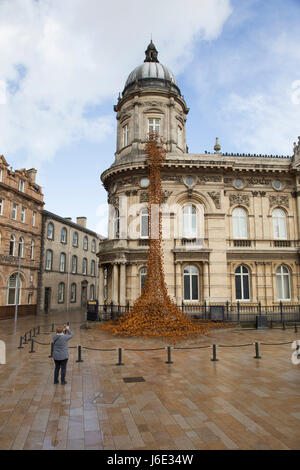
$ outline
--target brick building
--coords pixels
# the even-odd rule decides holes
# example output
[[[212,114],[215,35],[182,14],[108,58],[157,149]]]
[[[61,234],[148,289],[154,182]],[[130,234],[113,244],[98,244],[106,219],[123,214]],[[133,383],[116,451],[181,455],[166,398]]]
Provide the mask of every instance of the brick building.
[[[0,319],[14,315],[16,301],[19,297],[19,314],[35,313],[37,304],[38,276],[40,263],[42,211],[44,203],[41,187],[36,182],[36,169],[22,169],[13,171],[5,160],[4,156],[0,156]],[[18,278],[18,268],[20,260],[20,271],[19,296],[17,292]]]
[[[86,217],[78,217],[75,224],[71,218],[63,218],[46,210],[42,212],[42,251],[40,263],[39,298],[39,312],[46,313],[53,311],[67,311],[86,307],[87,301],[97,299],[98,295],[98,259],[96,254],[98,251],[100,236],[86,227]]]

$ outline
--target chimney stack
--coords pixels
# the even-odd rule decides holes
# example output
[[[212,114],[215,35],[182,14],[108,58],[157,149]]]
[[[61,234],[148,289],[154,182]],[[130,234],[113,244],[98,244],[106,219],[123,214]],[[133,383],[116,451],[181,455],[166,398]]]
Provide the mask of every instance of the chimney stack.
[[[77,217],[77,224],[83,227],[84,228],[86,228],[86,224],[87,218],[85,217]]]
[[[33,168],[30,168],[32,169],[27,170],[27,174],[29,178],[32,183],[36,183],[36,178],[37,170]]]
[[[65,220],[70,221],[72,221],[72,218],[70,217],[65,217]]]

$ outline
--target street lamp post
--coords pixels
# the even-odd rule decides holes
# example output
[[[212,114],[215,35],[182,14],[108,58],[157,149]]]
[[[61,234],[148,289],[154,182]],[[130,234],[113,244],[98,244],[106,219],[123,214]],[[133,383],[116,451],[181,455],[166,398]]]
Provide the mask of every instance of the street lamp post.
[[[18,271],[17,276],[16,291],[16,295],[15,314],[15,328],[16,328],[18,316],[18,309],[20,293],[20,277],[21,263],[21,259],[22,251],[18,246]],[[23,245],[23,249],[28,248],[30,248],[31,247],[27,245]]]

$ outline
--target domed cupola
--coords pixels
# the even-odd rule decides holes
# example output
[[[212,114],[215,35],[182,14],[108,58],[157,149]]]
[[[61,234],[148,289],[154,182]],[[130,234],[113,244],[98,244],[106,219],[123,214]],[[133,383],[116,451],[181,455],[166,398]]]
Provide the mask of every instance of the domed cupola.
[[[145,53],[145,58],[144,63],[135,68],[128,76],[123,92],[123,97],[137,86],[141,88],[146,87],[156,87],[170,89],[174,92],[180,94],[174,74],[165,66],[160,63],[158,59],[158,52],[152,40],[151,41]]]
[[[139,159],[143,160],[145,156],[144,148],[150,133],[156,131],[166,144],[169,153],[185,154],[186,150],[186,135],[185,130],[186,116],[189,111],[172,72],[158,61],[158,52],[152,40],[146,50],[144,63],[135,68],[129,75],[123,92],[114,108],[118,122],[117,133],[116,159],[114,165],[133,162]]]

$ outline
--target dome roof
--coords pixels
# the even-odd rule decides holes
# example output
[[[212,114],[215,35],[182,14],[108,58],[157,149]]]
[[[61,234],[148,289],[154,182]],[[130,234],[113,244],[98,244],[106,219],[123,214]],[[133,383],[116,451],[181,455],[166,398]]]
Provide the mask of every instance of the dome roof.
[[[128,91],[134,88],[136,83],[140,87],[147,87],[151,86],[154,87],[171,88],[175,91],[180,93],[174,74],[165,66],[158,61],[157,57],[158,53],[151,39],[151,41],[145,53],[146,57],[144,63],[136,67],[129,75],[125,84],[123,95]]]
[[[125,85],[125,88],[132,83],[136,82],[136,80],[148,78],[161,79],[169,81],[177,85],[176,79],[171,71],[167,67],[163,65],[158,62],[146,62],[141,65],[135,68],[129,75]]]

